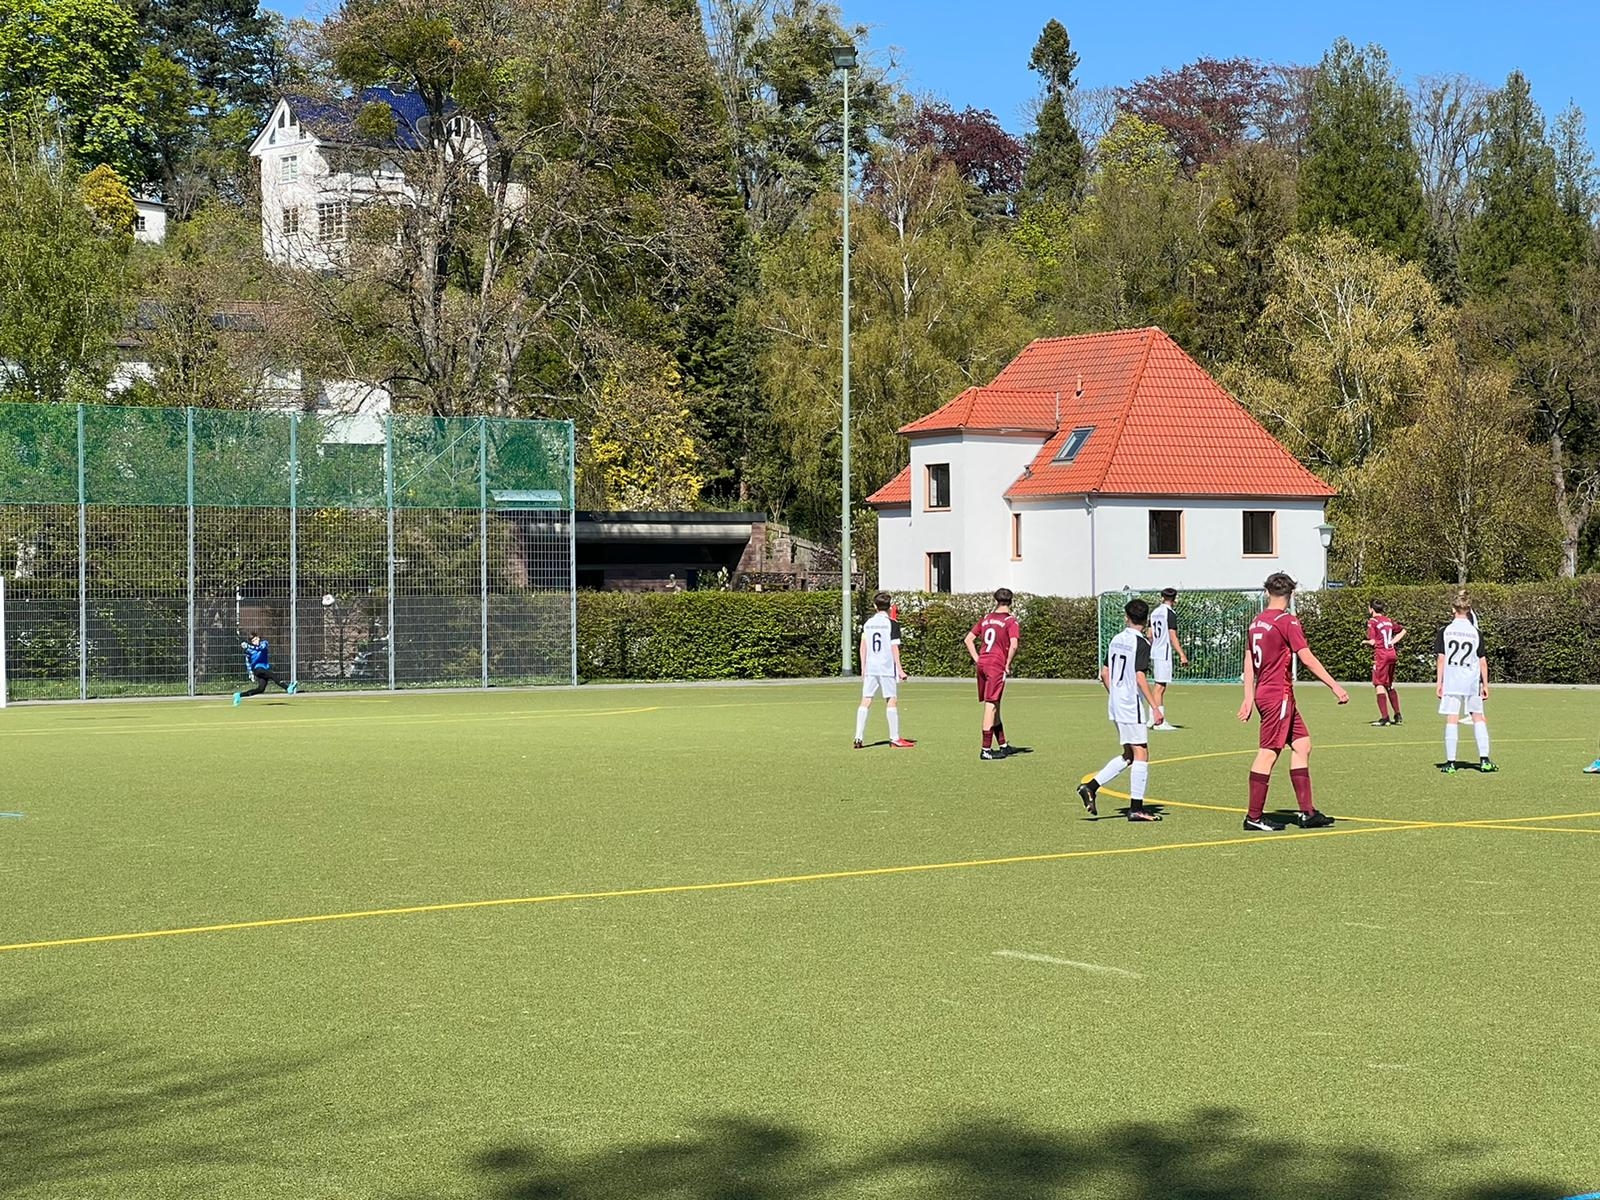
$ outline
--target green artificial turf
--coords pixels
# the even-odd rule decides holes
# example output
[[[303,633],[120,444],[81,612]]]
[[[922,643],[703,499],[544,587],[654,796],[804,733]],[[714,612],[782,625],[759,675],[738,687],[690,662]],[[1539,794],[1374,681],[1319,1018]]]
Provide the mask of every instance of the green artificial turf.
[[[1007,696],[1009,734],[1035,753],[980,763],[970,685],[907,684],[903,712],[915,750],[850,749],[855,689],[847,684],[285,699],[10,708],[0,718],[0,817],[0,945],[475,900],[602,892],[1048,855],[1044,860],[304,923],[0,952],[0,1195],[38,1197],[799,1200],[821,1197],[1020,1197],[1548,1200],[1599,1189],[1600,816],[1510,828],[1340,825],[1327,834],[1245,835],[1238,814],[1175,804],[1239,807],[1255,732],[1234,720],[1237,689],[1176,688],[1169,706],[1182,731],[1154,734],[1151,798],[1173,803],[1161,825],[1086,819],[1073,788],[1115,750],[1097,688],[1017,682]],[[1341,711],[1321,689],[1306,689],[1318,805],[1336,816],[1425,822],[1504,821],[1600,811],[1600,778],[1588,778],[1594,699],[1580,692],[1504,690],[1490,700],[1500,775],[1439,775],[1440,725],[1429,693],[1408,688],[1406,726],[1373,730],[1369,690]],[[1284,764],[1269,807],[1293,807]]]

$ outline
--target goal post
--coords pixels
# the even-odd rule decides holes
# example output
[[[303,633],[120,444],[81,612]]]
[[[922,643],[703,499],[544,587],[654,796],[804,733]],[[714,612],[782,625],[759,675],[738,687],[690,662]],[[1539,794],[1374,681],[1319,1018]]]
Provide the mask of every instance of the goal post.
[[[9,693],[7,667],[8,644],[6,634],[6,592],[4,571],[0,569],[0,710],[7,706]]]
[[[1181,589],[1175,606],[1177,634],[1190,660],[1187,668],[1174,664],[1174,681],[1190,683],[1240,683],[1247,627],[1264,605],[1264,593],[1259,589]],[[1102,593],[1098,598],[1097,617],[1099,643],[1097,663],[1103,662],[1110,641],[1125,625],[1124,606],[1135,597],[1143,597],[1153,610],[1160,602],[1160,586]]]

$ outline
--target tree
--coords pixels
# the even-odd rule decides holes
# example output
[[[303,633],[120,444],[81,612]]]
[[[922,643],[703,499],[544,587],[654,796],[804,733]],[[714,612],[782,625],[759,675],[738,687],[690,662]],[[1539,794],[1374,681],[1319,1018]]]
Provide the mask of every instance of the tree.
[[[1029,60],[1029,68],[1041,76],[1044,94],[1029,145],[1029,158],[1024,177],[1024,190],[1029,203],[1067,205],[1075,203],[1083,187],[1084,153],[1082,138],[1067,116],[1066,99],[1076,87],[1073,75],[1079,61],[1064,25],[1052,18],[1045,26]]]
[[[1434,348],[1442,334],[1442,308],[1420,265],[1402,262],[1343,231],[1331,230],[1316,235],[1296,234],[1277,250],[1277,283],[1254,334],[1251,358],[1223,370],[1223,380],[1295,455],[1343,490],[1331,513],[1340,531],[1335,545],[1354,577],[1361,577],[1368,548],[1358,535],[1368,525],[1351,506],[1360,503],[1359,473],[1399,430],[1411,426],[1434,366]]]
[[[1370,490],[1374,527],[1363,534],[1371,548],[1366,579],[1371,582],[1442,579],[1464,586],[1468,581],[1497,582],[1546,576],[1560,556],[1547,460],[1525,437],[1532,414],[1528,403],[1512,395],[1509,373],[1495,367],[1472,366],[1463,360],[1452,339],[1444,339],[1435,350],[1434,365],[1415,424],[1398,432],[1370,467],[1360,486]]]
[[[869,30],[864,26],[845,28],[837,6],[816,0],[707,0],[706,23],[715,78],[729,126],[740,191],[752,231],[758,237],[779,236],[819,192],[838,188],[842,154],[843,79],[833,64],[833,49],[844,44],[864,50]],[[864,54],[850,77],[852,151],[865,154],[873,131],[882,131],[895,119],[897,98],[884,70]]]
[[[946,102],[928,102],[918,107],[904,136],[908,146],[933,150],[935,162],[951,165],[973,191],[975,212],[981,215],[1001,215],[1011,211],[1022,185],[1028,154],[1024,143],[1004,130],[991,111],[968,108],[957,114]]]
[[[1421,79],[1412,95],[1413,139],[1418,157],[1424,202],[1428,219],[1427,261],[1430,275],[1446,298],[1458,298],[1461,291],[1460,262],[1463,233],[1471,218],[1474,202],[1474,179],[1482,149],[1487,116],[1488,89],[1464,76],[1457,75]]]
[[[1409,105],[1381,47],[1373,45],[1361,50],[1342,37],[1324,56],[1312,84],[1306,150],[1299,183],[1300,229],[1341,228],[1402,259],[1417,259],[1423,254],[1426,225],[1417,154],[1413,146]]]
[[[142,122],[136,78],[140,65],[139,29],[132,9],[120,0],[0,0],[0,118],[27,121],[35,112],[51,111],[62,121],[64,148],[90,165],[105,163],[115,168],[124,179],[140,181],[137,144]]]
[[[904,141],[879,146],[853,224],[852,495],[863,498],[905,464],[906,446],[895,430],[970,385],[986,383],[1032,335],[1023,311],[1028,300],[1027,273],[1006,236],[984,236],[965,202],[966,186],[953,167]],[[824,195],[784,237],[763,250],[761,292],[749,300],[769,341],[760,362],[772,410],[762,494],[770,508],[806,533],[824,537],[836,531],[839,514],[840,295],[838,281],[839,205]]]
[[[1532,98],[1528,81],[1518,72],[1512,72],[1503,88],[1488,99],[1485,137],[1474,180],[1481,210],[1464,234],[1461,270],[1471,290],[1479,296],[1499,291],[1515,268],[1526,267],[1535,273],[1560,274],[1579,248],[1572,220],[1564,213],[1558,188],[1556,153],[1546,139],[1543,114]]]
[[[1249,59],[1238,58],[1225,60],[1205,59],[1148,77],[1118,92],[1122,109],[1166,130],[1184,172],[1192,174],[1204,165],[1217,163],[1245,142],[1261,139],[1284,123],[1289,97],[1280,70]]]
[[[1218,194],[1206,217],[1203,271],[1198,281],[1199,294],[1195,340],[1197,349],[1213,362],[1225,362],[1244,355],[1247,337],[1265,307],[1275,280],[1275,264],[1278,247],[1294,232],[1296,217],[1296,165],[1290,154],[1263,141],[1241,144],[1213,167]]]
[[[0,392],[14,397],[47,401],[103,396],[125,307],[126,266],[132,238],[102,215],[121,206],[104,196],[111,181],[100,175],[87,196],[75,165],[60,140],[61,131],[38,121],[11,121],[0,134]]]

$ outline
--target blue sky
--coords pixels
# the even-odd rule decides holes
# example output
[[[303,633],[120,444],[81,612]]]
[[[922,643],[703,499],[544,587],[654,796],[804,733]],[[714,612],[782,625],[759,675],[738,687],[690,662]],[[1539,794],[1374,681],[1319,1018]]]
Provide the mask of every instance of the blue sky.
[[[1069,4],[1030,0],[839,0],[848,24],[869,25],[874,48],[893,48],[902,82],[914,91],[940,95],[956,107],[990,108],[1007,128],[1020,132],[1025,126],[1024,107],[1035,91],[1035,79],[1025,65],[1042,25],[1053,16],[1065,23],[1081,60],[1079,76],[1082,86],[1118,85],[1203,57],[1245,56],[1273,62],[1314,63],[1337,37],[1383,44],[1402,77],[1461,72],[1497,87],[1512,68],[1524,71],[1548,116],[1575,100],[1591,118],[1591,142],[1600,123],[1600,5],[1590,0],[1456,0],[1452,4],[1433,0],[1235,0],[1231,3],[1165,0],[1128,4]],[[291,15],[318,15],[337,7],[336,0],[291,0],[276,6]]]

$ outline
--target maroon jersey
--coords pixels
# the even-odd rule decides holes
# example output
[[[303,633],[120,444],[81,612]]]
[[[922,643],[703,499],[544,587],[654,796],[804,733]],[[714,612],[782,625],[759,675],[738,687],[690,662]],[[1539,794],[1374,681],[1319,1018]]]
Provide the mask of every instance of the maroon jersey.
[[[1005,671],[1009,657],[1011,641],[1020,637],[1020,626],[1016,617],[1009,613],[992,612],[975,624],[971,632],[976,640],[979,657],[978,668],[980,672],[998,675]]]
[[[1369,619],[1368,638],[1374,645],[1375,660],[1381,660],[1398,657],[1395,647],[1395,639],[1402,630],[1397,624],[1385,615],[1379,615]]]
[[[1249,648],[1256,672],[1256,692],[1258,705],[1263,694],[1276,698],[1293,693],[1293,664],[1296,654],[1308,646],[1302,627],[1296,615],[1285,609],[1268,609],[1260,614],[1248,628]]]

